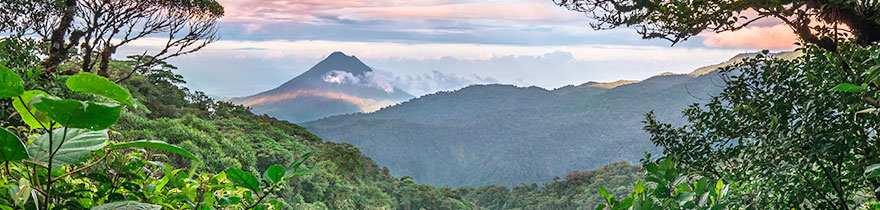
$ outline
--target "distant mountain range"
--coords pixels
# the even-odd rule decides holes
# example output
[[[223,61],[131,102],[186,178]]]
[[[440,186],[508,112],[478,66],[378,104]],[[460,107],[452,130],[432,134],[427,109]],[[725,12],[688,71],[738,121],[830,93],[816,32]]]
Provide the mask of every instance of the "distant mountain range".
[[[449,185],[455,187],[466,185],[478,186],[491,184],[512,185],[547,181],[557,176],[562,177],[572,171],[591,169],[616,161],[626,160],[636,162],[647,152],[655,153],[660,151],[648,139],[648,134],[642,131],[644,114],[653,110],[658,118],[665,122],[684,123],[680,112],[688,106],[717,94],[723,89],[724,83],[715,69],[731,64],[754,54],[743,54],[723,63],[698,69],[689,74],[663,74],[640,81],[621,81],[610,83],[589,83],[550,90],[537,87],[519,87],[508,85],[474,85],[455,91],[430,94],[370,113],[346,114],[303,123],[308,130],[329,141],[348,142],[358,147],[380,165],[387,165],[394,176],[412,176],[417,182],[436,186]],[[398,98],[387,96],[387,100],[406,98],[402,95]]]
[[[267,114],[274,117],[292,122],[302,122],[314,120],[334,115],[363,112],[367,113],[414,98],[413,96],[399,88],[393,86],[391,79],[376,73],[369,67],[353,56],[348,56],[340,52],[334,52],[306,72],[294,78],[274,89],[251,96],[239,98],[231,98],[229,102],[250,106],[255,114]]]

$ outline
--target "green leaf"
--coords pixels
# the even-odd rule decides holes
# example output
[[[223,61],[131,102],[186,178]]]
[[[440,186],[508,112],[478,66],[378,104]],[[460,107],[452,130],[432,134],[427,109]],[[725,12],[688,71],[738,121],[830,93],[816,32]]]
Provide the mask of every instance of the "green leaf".
[[[34,103],[34,107],[38,110],[44,112],[48,117],[64,126],[72,128],[84,128],[92,130],[102,130],[108,128],[117,122],[123,108],[115,104],[110,104],[89,102],[85,102],[76,100],[60,99],[53,97],[43,97],[40,102]]]
[[[874,83],[876,85],[880,85],[880,77],[880,65],[876,65],[872,67],[866,72],[868,72],[867,81],[870,82]]]
[[[847,92],[860,92],[864,90],[867,86],[867,84],[865,84],[861,86],[849,83],[843,83],[836,86],[831,89],[832,91]]]
[[[140,140],[136,141],[120,143],[109,146],[110,149],[119,149],[135,147],[157,149],[178,154],[191,159],[195,161],[199,161],[198,158],[189,152],[181,148],[163,141],[155,140]]]
[[[604,204],[600,204],[594,209],[597,210],[604,210],[606,207],[606,205]]]
[[[90,210],[148,210],[161,210],[162,206],[160,205],[141,203],[133,201],[122,201],[118,202],[109,203],[105,204],[94,207]]]
[[[13,106],[16,111],[23,120],[30,128],[30,130],[41,129],[45,128],[43,126],[47,127],[51,125],[55,127],[52,128],[60,127],[62,125],[55,123],[51,123],[51,119],[43,113],[33,108],[33,103],[39,102],[44,97],[48,97],[49,95],[43,91],[37,90],[33,90],[29,91],[25,91],[22,95],[13,98]]]
[[[56,128],[52,133],[52,144],[50,148],[49,134],[43,134],[33,140],[27,147],[27,149],[31,156],[31,160],[43,164],[48,164],[50,151],[58,150],[53,159],[53,170],[65,165],[69,165],[79,163],[86,160],[92,151],[98,150],[104,147],[108,140],[108,130],[92,131],[84,129],[68,128],[66,136],[64,133],[65,128]]]
[[[313,154],[310,152],[306,152],[308,153],[303,154],[300,158],[293,162],[288,168],[288,169],[284,175],[284,177],[288,178],[292,177],[301,176],[309,174],[313,172],[312,170],[299,170],[299,167]]]
[[[24,87],[22,86],[23,80],[14,72],[10,69],[0,64],[0,98],[6,98],[13,97],[21,95],[24,91]]]
[[[606,200],[609,199],[609,195],[606,190],[605,188],[604,190],[604,188],[600,186],[598,189],[599,193],[601,197],[606,198]]]
[[[705,192],[707,192],[708,184],[709,182],[707,177],[703,177],[697,181],[695,185],[694,192],[698,194],[702,194]]]
[[[16,135],[12,133],[5,129],[0,129],[0,157],[4,161],[16,161],[26,159],[28,158],[28,154],[24,145]]]
[[[288,170],[285,174],[284,177],[286,178],[290,178],[294,177],[307,175],[316,172],[314,169],[304,170],[306,169],[298,169],[300,170],[292,171]]]
[[[265,171],[264,176],[274,183],[277,183],[281,181],[285,176],[285,169],[282,167],[278,165],[274,165],[272,166],[271,166]]]
[[[643,184],[642,180],[639,180],[636,185],[634,191],[637,194],[641,194],[644,190],[645,189],[644,186],[644,182]]]
[[[867,178],[875,178],[880,177],[880,164],[874,164],[870,166],[869,166],[865,172],[867,174]]]
[[[722,199],[726,196],[729,189],[729,187],[730,186],[726,185],[721,189],[721,192],[717,195],[718,199]]]
[[[280,202],[276,200],[271,200],[268,202],[272,205],[273,209],[283,209],[283,203]]]
[[[698,206],[705,206],[707,204],[710,193],[708,192],[702,194],[699,201],[698,202]]]
[[[127,90],[103,77],[93,74],[85,72],[82,72],[77,75],[69,77],[66,82],[67,87],[73,91],[89,93],[104,96],[130,106],[133,106],[131,99],[132,99],[131,95]]]
[[[671,191],[667,187],[663,186],[657,186],[655,190],[654,191],[654,195],[656,198],[663,199],[668,198],[671,196],[669,195]]]
[[[692,199],[695,195],[695,193],[691,192],[680,192],[676,198],[676,202],[683,206],[686,203],[692,200]]]
[[[308,152],[304,154],[287,168],[291,169],[294,170],[294,171],[300,167],[312,154],[311,152]]]
[[[659,171],[659,167],[654,163],[648,163],[646,166],[646,170],[650,173],[655,174]]]
[[[236,168],[230,168],[226,170],[227,178],[231,180],[237,186],[249,189],[254,192],[259,192],[260,184],[256,177],[251,174]]]
[[[23,206],[25,205],[31,196],[31,192],[33,191],[32,185],[30,183],[27,179],[21,178],[23,179],[19,179],[19,188],[18,188],[13,196],[13,199],[16,204],[16,205]]]

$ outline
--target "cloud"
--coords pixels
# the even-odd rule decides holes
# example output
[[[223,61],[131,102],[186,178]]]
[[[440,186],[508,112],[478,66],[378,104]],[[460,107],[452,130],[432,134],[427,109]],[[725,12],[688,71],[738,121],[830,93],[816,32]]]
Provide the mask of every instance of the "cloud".
[[[731,31],[714,34],[706,34],[703,42],[706,46],[715,47],[732,47],[739,48],[760,49],[789,50],[796,47],[795,42],[799,39],[788,25],[778,24],[769,27],[755,26],[748,27],[735,31]]]
[[[323,81],[328,83],[343,84],[360,84],[361,79],[353,74],[349,72],[337,70],[332,70],[323,76]]]
[[[375,72],[366,72],[362,75],[356,75],[350,72],[338,70],[332,70],[324,75],[322,79],[324,82],[328,83],[344,85],[354,85],[379,89],[389,93],[394,93],[394,86],[391,78],[393,77],[390,73],[384,72],[379,73]]]
[[[330,1],[308,0],[219,0],[225,8],[226,14],[221,20],[223,39],[254,40],[259,39],[363,41],[368,40],[387,40],[425,42],[502,42],[516,39],[525,44],[539,40],[556,41],[562,36],[572,40],[583,40],[582,37],[573,38],[572,36],[589,33],[592,29],[584,23],[584,18],[580,13],[568,11],[557,6],[548,0],[419,0],[415,1],[393,0],[348,0]],[[522,39],[516,32],[538,36]],[[570,32],[573,28],[578,29],[573,33],[562,35],[553,32]]]
[[[570,19],[572,16],[567,15],[558,11],[552,3],[548,1],[524,0],[518,1],[478,1],[456,2],[434,2],[434,4],[401,4],[394,6],[382,6],[352,7],[324,11],[323,13],[355,18],[362,19],[406,18],[427,19],[481,19],[504,20],[533,21]]]
[[[560,8],[556,7],[552,2],[540,0],[494,1],[470,0],[463,1],[439,0],[424,0],[416,1],[394,0],[337,0],[333,1],[309,0],[220,0],[227,12],[223,21],[240,22],[265,21],[270,22],[291,22],[316,21],[321,16],[330,16],[349,17],[359,19],[376,19],[405,18],[426,20],[427,19],[481,19],[504,20],[551,20],[570,19],[578,15],[562,13]]]
[[[427,74],[414,76],[409,75],[395,78],[395,83],[401,88],[413,94],[422,95],[426,93],[430,93],[443,90],[453,90],[462,88],[474,84],[489,84],[500,83],[500,81],[489,76],[482,77],[475,74],[468,76],[462,76],[451,73],[444,73],[437,70],[432,70],[431,74]]]
[[[364,76],[366,83],[368,87],[372,87],[380,89],[388,93],[393,93],[395,87],[393,83],[393,75],[389,72],[374,71],[372,72],[366,72]]]
[[[334,51],[341,51],[356,56],[375,70],[372,74],[344,76],[341,72],[334,75],[337,79],[332,81],[354,81],[351,76],[357,77],[361,84],[383,90],[397,91],[388,87],[397,86],[415,96],[442,90],[453,90],[470,84],[483,83],[500,83],[527,86],[534,85],[550,89],[571,84],[580,84],[590,81],[608,82],[622,79],[639,80],[664,72],[687,73],[699,67],[719,63],[747,50],[737,49],[694,47],[667,47],[624,45],[574,45],[562,46],[546,45],[532,46],[489,44],[442,43],[351,42],[331,41],[244,41],[222,40],[209,45],[198,52],[173,59],[170,63],[179,67],[178,72],[188,79],[187,87],[217,95],[232,96],[245,96],[271,89],[304,72]],[[137,54],[164,44],[163,40],[146,38],[132,43],[118,50],[118,55]],[[271,57],[266,55],[279,51],[284,52],[282,57]]]

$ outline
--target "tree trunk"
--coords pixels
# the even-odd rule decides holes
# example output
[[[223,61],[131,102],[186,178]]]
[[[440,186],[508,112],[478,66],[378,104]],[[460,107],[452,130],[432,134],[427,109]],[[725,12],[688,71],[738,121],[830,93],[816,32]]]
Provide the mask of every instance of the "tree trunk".
[[[66,7],[58,26],[53,30],[49,40],[50,41],[49,54],[44,64],[45,68],[53,68],[60,64],[68,58],[69,55],[68,48],[65,43],[65,36],[70,28],[74,18],[77,8],[77,4],[76,0],[65,0],[64,3]]]

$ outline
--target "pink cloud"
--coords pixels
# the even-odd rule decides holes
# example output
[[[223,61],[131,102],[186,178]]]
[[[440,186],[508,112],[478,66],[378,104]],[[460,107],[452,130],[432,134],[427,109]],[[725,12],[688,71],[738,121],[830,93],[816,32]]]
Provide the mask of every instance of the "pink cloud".
[[[581,18],[579,15],[572,15],[568,12],[560,11],[549,1],[545,1],[525,0],[527,1],[507,2],[471,2],[448,4],[426,5],[403,5],[387,7],[374,7],[346,8],[327,11],[327,13],[358,18],[406,18],[429,19],[484,19],[507,20],[525,21],[556,20],[574,17]]]
[[[715,34],[706,33],[703,42],[704,45],[712,47],[731,47],[740,48],[763,49],[784,50],[796,48],[795,42],[799,39],[788,25],[778,24],[770,27],[751,26],[735,31],[724,32]]]
[[[414,19],[479,19],[502,20],[552,20],[582,18],[582,16],[562,10],[554,5],[552,1],[542,0],[496,1],[467,0],[469,1],[451,0],[337,0],[332,1],[318,0],[218,0],[227,9],[223,21],[240,22],[268,21],[273,22],[304,22],[315,21],[315,16],[338,16],[363,19],[409,18]]]

